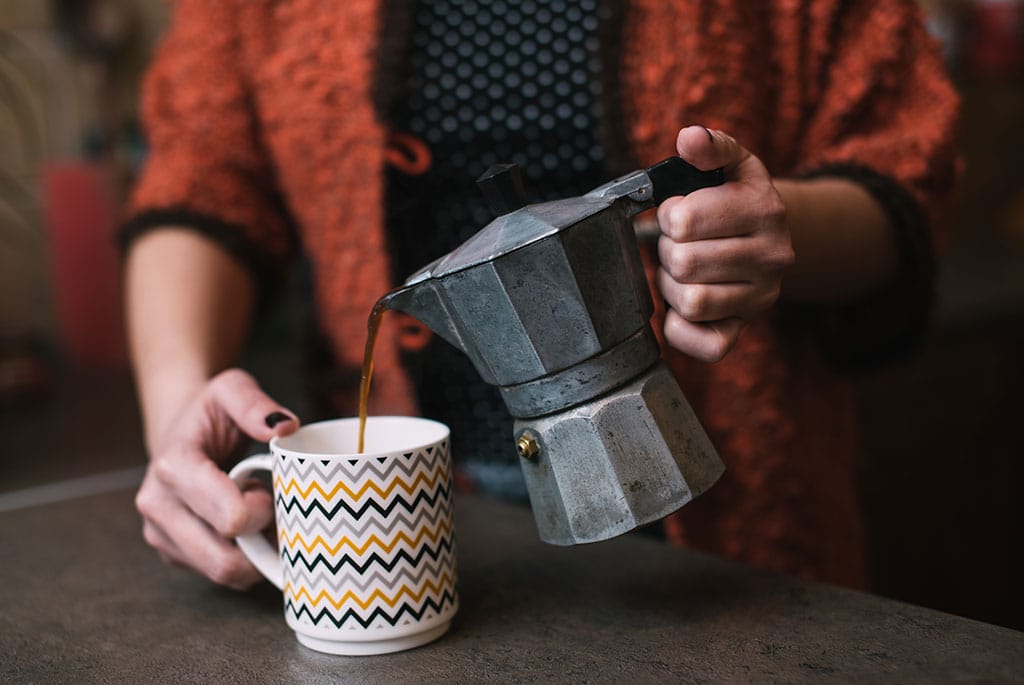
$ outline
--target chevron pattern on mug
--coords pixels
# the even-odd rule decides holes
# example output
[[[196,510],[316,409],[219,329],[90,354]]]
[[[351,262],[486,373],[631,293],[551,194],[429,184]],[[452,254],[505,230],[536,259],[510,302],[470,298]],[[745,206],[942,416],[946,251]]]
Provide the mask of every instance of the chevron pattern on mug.
[[[282,564],[285,611],[290,622],[314,628],[366,630],[395,628],[454,613],[456,574],[448,440],[421,449],[375,457],[319,459],[276,454],[273,474],[279,551]]]

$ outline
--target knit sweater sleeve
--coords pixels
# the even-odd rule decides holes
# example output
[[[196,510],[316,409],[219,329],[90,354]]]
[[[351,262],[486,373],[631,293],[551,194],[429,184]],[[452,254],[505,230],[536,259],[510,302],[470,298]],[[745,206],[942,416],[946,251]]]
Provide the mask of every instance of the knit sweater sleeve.
[[[141,106],[149,153],[128,208],[128,218],[119,235],[125,248],[138,235],[163,226],[184,226],[210,237],[249,268],[260,286],[268,284],[294,249],[294,233],[276,185],[273,167],[261,142],[240,54],[239,21],[232,1],[181,0],[175,7],[171,26],[145,79]]]
[[[874,0],[870,2],[841,1],[810,3],[811,8],[830,7],[831,13],[808,23],[806,78],[809,99],[814,103],[804,122],[799,160],[804,174],[827,167],[853,167],[867,170],[898,183],[931,219],[948,197],[955,175],[954,130],[958,107],[958,98],[945,73],[937,43],[927,33],[921,11],[913,0]]]
[[[885,287],[856,302],[819,309],[813,317],[826,352],[838,365],[861,366],[901,357],[917,347],[926,330],[933,297],[936,241],[941,238],[942,218],[954,184],[957,160],[953,141],[959,100],[945,72],[938,45],[927,33],[919,6],[910,0],[877,0],[870,2],[837,1],[808,3],[820,13],[806,23],[806,85],[812,106],[804,120],[796,168],[797,177],[838,176],[851,179],[865,188],[888,213],[900,259],[897,276]]]

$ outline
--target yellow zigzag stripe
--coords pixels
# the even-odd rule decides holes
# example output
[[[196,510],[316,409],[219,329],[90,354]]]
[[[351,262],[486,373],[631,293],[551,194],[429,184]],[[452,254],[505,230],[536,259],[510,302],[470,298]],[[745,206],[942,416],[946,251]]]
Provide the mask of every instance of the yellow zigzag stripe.
[[[410,539],[404,531],[399,531],[398,535],[389,541],[373,535],[360,547],[347,537],[342,537],[336,545],[332,546],[318,534],[312,541],[306,542],[298,531],[291,539],[283,529],[279,533],[279,541],[291,549],[299,545],[309,554],[319,545],[332,555],[337,554],[342,548],[347,546],[358,555],[363,555],[371,546],[376,545],[386,552],[391,552],[400,542],[404,541],[414,548],[421,543],[424,538],[428,538],[435,545],[441,536],[450,534],[453,524],[449,521],[440,521],[436,530],[432,531],[426,527],[420,530],[414,539]]]
[[[372,490],[379,496],[386,499],[396,487],[401,487],[407,495],[411,495],[421,483],[426,483],[428,488],[434,488],[439,481],[448,479],[448,472],[446,468],[442,467],[435,470],[430,479],[423,473],[419,473],[411,484],[405,482],[401,477],[397,477],[388,483],[384,491],[374,480],[370,480],[355,492],[343,481],[336,484],[329,492],[324,490],[319,482],[315,481],[303,489],[294,478],[284,482],[279,475],[274,477],[274,489],[286,496],[294,489],[302,498],[308,498],[315,490],[322,497],[329,501],[342,489],[351,499],[359,500],[368,490]]]
[[[322,601],[326,601],[339,611],[349,602],[353,602],[365,611],[377,600],[381,600],[393,609],[403,596],[407,596],[414,602],[420,602],[427,592],[437,596],[441,595],[445,589],[453,587],[453,577],[446,572],[441,578],[438,584],[434,584],[431,580],[427,580],[420,592],[415,592],[413,588],[403,584],[394,597],[390,597],[381,589],[374,590],[369,597],[364,600],[359,598],[355,593],[349,590],[340,599],[334,599],[326,590],[322,590],[314,599],[303,585],[297,592],[290,582],[285,584],[284,593],[296,601],[300,600],[304,597],[313,607],[318,606]]]

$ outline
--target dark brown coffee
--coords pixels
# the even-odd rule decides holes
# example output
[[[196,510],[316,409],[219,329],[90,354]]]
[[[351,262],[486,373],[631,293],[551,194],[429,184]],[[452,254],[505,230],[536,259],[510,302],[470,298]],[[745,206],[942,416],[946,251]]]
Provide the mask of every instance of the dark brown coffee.
[[[368,320],[367,327],[368,331],[361,371],[361,380],[359,396],[359,418],[358,453],[364,453],[365,430],[368,410],[368,400],[373,370],[373,351],[383,316],[386,310],[386,296],[375,303]]]

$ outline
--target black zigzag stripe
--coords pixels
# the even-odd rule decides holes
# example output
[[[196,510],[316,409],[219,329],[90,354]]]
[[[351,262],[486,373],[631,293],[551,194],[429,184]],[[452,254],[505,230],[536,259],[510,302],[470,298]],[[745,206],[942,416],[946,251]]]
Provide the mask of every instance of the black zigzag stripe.
[[[299,499],[295,497],[289,497],[287,502],[282,495],[278,494],[275,501],[278,506],[282,506],[285,512],[290,513],[296,507],[306,518],[315,510],[319,510],[329,521],[343,509],[352,517],[357,520],[363,516],[369,509],[374,509],[381,515],[387,517],[397,506],[402,506],[408,513],[412,513],[420,502],[426,502],[431,506],[435,506],[439,498],[449,499],[450,487],[444,483],[440,483],[432,493],[421,489],[410,503],[400,495],[395,497],[385,508],[375,499],[369,499],[360,509],[352,509],[344,499],[340,500],[332,509],[328,510],[319,499],[314,500],[308,507],[304,507]]]
[[[307,559],[301,550],[296,552],[294,556],[290,555],[287,549],[282,551],[281,556],[290,566],[297,567],[300,563],[312,572],[320,563],[333,573],[339,573],[347,564],[360,574],[375,564],[389,572],[393,570],[400,562],[405,561],[414,568],[428,555],[435,563],[443,552],[452,553],[453,543],[447,536],[442,536],[438,543],[436,548],[431,548],[429,544],[424,544],[413,558],[406,549],[401,549],[389,562],[375,552],[364,558],[366,563],[359,565],[358,560],[347,555],[343,556],[335,565],[319,553],[311,560]]]
[[[286,601],[286,609],[290,610],[296,619],[300,619],[304,613],[317,626],[322,619],[327,619],[338,628],[342,627],[348,620],[353,619],[364,628],[368,628],[378,618],[383,618],[390,626],[396,626],[404,614],[408,614],[411,619],[420,620],[426,613],[428,609],[433,609],[436,613],[440,614],[445,606],[454,605],[454,594],[446,590],[441,597],[440,602],[435,602],[433,598],[427,598],[419,610],[414,609],[412,605],[404,602],[393,616],[378,607],[365,619],[353,609],[347,610],[344,614],[337,618],[326,608],[322,609],[318,615],[314,616],[308,606],[303,603],[298,609],[289,597]]]

